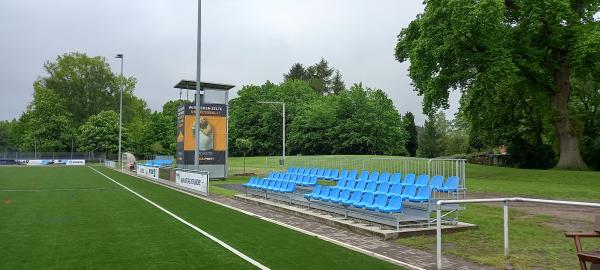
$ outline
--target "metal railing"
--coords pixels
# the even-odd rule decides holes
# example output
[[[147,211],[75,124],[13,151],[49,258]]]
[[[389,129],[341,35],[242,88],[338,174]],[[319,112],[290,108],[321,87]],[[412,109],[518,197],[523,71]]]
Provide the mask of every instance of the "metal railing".
[[[506,262],[508,260],[509,252],[508,211],[508,202],[524,202],[548,204],[559,205],[581,206],[586,207],[596,207],[600,208],[600,203],[594,203],[570,201],[552,200],[539,199],[516,197],[511,197],[507,198],[472,199],[452,200],[437,200],[436,231],[436,265],[438,270],[442,270],[442,233],[441,229],[442,225],[442,205],[453,204],[483,203],[504,202],[503,211],[504,237],[504,257]]]
[[[89,162],[102,162],[107,159],[116,159],[117,155],[115,154],[109,154],[102,152],[0,152],[0,158],[5,160],[9,159],[14,160],[47,160],[45,159],[52,160],[77,159],[81,159],[85,160]]]

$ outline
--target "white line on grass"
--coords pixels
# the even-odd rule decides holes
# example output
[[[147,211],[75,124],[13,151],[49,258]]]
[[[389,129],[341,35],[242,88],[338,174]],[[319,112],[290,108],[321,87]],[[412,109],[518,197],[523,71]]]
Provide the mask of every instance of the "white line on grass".
[[[115,171],[158,185],[171,189],[178,192],[183,193],[196,198],[225,207],[256,218],[302,233],[346,248],[351,250],[395,264],[401,266],[406,267],[412,270],[426,270],[424,268],[391,258],[387,256],[352,245],[323,235],[306,230],[257,214],[235,207],[213,200],[205,196],[202,196],[189,190],[178,187],[171,186],[151,179],[113,169]]]
[[[10,189],[0,190],[0,192],[42,192],[61,191],[89,191],[104,190],[107,188],[62,188],[60,189]]]
[[[238,256],[260,269],[269,270],[269,268],[265,266],[253,259],[232,247],[226,243],[201,229],[164,208],[122,184],[92,167],[88,167],[91,169],[115,183],[130,192],[144,200],[179,221],[217,243]]]

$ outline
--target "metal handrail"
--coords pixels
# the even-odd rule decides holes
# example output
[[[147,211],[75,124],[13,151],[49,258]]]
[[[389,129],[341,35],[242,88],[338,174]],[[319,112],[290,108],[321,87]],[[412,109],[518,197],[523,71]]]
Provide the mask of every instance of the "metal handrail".
[[[586,207],[596,207],[600,208],[600,203],[595,203],[571,201],[554,200],[538,199],[518,197],[509,197],[507,198],[499,198],[477,199],[442,200],[437,200],[436,235],[436,265],[438,270],[442,270],[442,248],[441,229],[442,221],[441,223],[442,205],[447,204],[456,204],[479,203],[502,202],[504,203],[504,251],[505,261],[508,257],[509,253],[508,224],[508,202],[526,202],[559,205],[581,206]]]

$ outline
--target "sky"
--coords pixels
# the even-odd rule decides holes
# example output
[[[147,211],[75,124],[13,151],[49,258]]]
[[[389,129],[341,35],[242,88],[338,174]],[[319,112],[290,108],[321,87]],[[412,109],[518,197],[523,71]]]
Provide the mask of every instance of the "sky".
[[[347,86],[361,82],[366,86],[384,90],[393,101],[400,113],[414,112],[417,124],[424,123],[421,105],[422,98],[413,91],[408,73],[409,63],[398,63],[393,55],[398,33],[424,9],[421,0],[202,0],[202,81],[237,85],[232,91],[232,98],[243,85],[260,85],[267,81],[280,82],[293,63],[313,64],[323,58],[340,71]],[[34,79],[46,75],[42,64],[55,60],[57,55],[72,52],[84,52],[91,56],[104,56],[115,72],[119,72],[119,61],[113,57],[119,52],[125,55],[124,74],[138,79],[135,94],[146,101],[151,109],[159,110],[166,101],[178,98],[180,92],[172,87],[181,79],[196,79],[197,0],[126,0],[56,0],[50,1],[28,0],[1,0],[0,5],[0,115],[0,120],[18,118],[32,99]],[[456,112],[459,94],[454,92],[451,96],[451,109],[445,112],[450,118]]]

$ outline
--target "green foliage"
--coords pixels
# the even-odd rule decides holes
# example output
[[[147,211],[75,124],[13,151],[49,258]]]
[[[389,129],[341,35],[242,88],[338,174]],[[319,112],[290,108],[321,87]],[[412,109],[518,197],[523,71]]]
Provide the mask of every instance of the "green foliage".
[[[176,133],[176,122],[174,126],[170,117],[163,112],[153,112],[144,124],[141,143],[137,150],[139,154],[150,155],[175,155],[176,139],[174,133]]]
[[[404,115],[403,120],[404,125],[406,132],[406,136],[407,136],[406,140],[405,147],[411,157],[415,157],[416,155],[417,150],[418,146],[418,137],[417,128],[414,119],[414,115],[410,112],[408,112]]]
[[[67,109],[66,100],[61,97],[52,90],[45,88],[38,83],[34,84],[34,99],[29,105],[27,111],[20,117],[19,121],[15,127],[15,134],[21,151],[32,151],[36,150],[42,152],[63,151],[70,150],[71,142],[74,137],[73,116]]]
[[[244,86],[238,93],[238,97],[231,100],[230,105],[229,137],[230,141],[234,142],[239,138],[243,138],[250,139],[254,144],[253,149],[247,155],[279,155],[282,150],[282,126],[281,105],[259,104],[258,101],[282,101],[286,103],[286,119],[287,123],[293,123],[298,112],[302,107],[304,103],[309,102],[320,96],[311,89],[307,82],[296,80],[290,80],[277,85],[267,81],[263,86],[253,86],[255,85]],[[230,153],[236,156],[240,156],[243,154],[234,147],[232,143],[230,144]]]
[[[446,145],[444,144],[444,140],[446,135],[447,129],[447,121],[443,112],[442,111],[430,116],[425,122],[423,130],[419,136],[418,143],[419,147],[416,154],[420,157],[433,158],[438,157],[444,154]]]
[[[0,152],[13,151],[17,150],[16,145],[17,147],[17,138],[15,132],[16,127],[18,123],[14,118],[12,121],[0,121]]]
[[[235,146],[240,152],[244,153],[244,155],[252,149],[253,145],[252,141],[248,139],[242,138],[238,138],[235,142]]]
[[[329,63],[323,57],[319,62],[311,66],[304,68],[303,64],[297,63],[293,64],[288,73],[284,75],[284,81],[297,80],[302,80],[308,82],[311,88],[316,92],[322,95],[333,94],[338,94],[345,90],[346,90],[342,77],[339,71],[329,66]]]
[[[131,95],[137,81],[133,78],[122,78],[113,74],[105,58],[101,57],[90,57],[83,53],[69,53],[58,56],[55,62],[48,61],[44,64],[44,68],[49,76],[39,78],[36,83],[45,88],[54,90],[59,96],[65,99],[65,105],[67,109],[73,116],[74,122],[79,125],[86,121],[90,116],[95,115],[104,110],[110,110],[119,111],[119,94],[122,87],[124,90],[124,108],[132,108],[130,101],[136,99]],[[135,116],[135,110],[126,109],[124,116],[125,122],[129,122]]]
[[[585,167],[577,147],[564,147],[577,141],[580,135],[567,106],[573,86],[569,79],[588,75],[595,81],[599,81],[598,63],[600,58],[597,48],[600,43],[600,29],[593,16],[600,10],[600,1],[570,1],[564,0],[542,1],[455,1],[435,0],[426,2],[425,11],[400,33],[395,54],[398,61],[410,60],[409,74],[418,93],[424,96],[424,110],[429,113],[448,106],[449,91],[458,89],[463,92],[461,108],[471,127],[470,132],[477,135],[486,144],[498,145],[518,139],[536,147],[556,144],[562,155],[558,165],[564,168],[578,168]]]
[[[119,114],[113,111],[104,111],[90,117],[87,122],[82,125],[78,128],[78,149],[85,152],[98,151],[104,151],[110,153],[114,153],[118,152],[119,117]],[[127,129],[123,127],[122,134],[122,139],[123,149],[128,149],[128,136]]]

